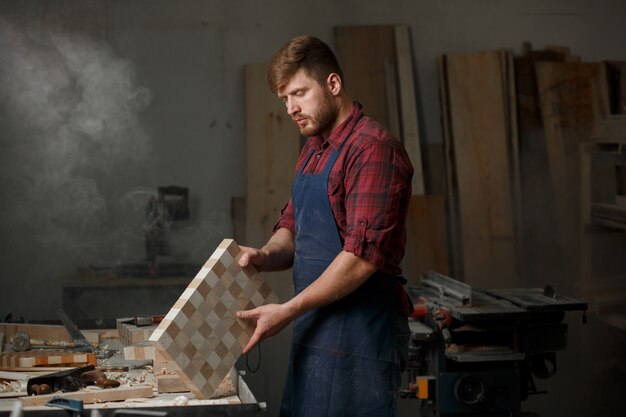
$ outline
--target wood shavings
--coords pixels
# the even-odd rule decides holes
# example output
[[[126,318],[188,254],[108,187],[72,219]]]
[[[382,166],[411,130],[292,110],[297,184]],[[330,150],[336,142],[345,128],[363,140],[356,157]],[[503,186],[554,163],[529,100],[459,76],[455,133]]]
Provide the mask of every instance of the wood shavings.
[[[215,392],[211,398],[214,399],[234,395],[238,394],[231,379],[230,374],[228,374],[220,384]]]
[[[179,406],[184,406],[188,404],[189,402],[189,398],[183,395],[179,396],[178,396],[172,401],[172,405]]]
[[[0,382],[0,392],[6,393],[9,392],[21,392],[22,390],[22,386],[20,382],[16,381],[2,381],[4,382]]]

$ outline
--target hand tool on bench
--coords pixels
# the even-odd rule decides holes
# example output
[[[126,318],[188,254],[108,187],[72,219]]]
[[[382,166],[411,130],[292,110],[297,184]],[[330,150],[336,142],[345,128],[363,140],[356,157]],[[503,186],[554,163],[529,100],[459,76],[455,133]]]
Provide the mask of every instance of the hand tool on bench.
[[[131,324],[137,326],[141,327],[155,325],[160,323],[164,319],[165,315],[141,315],[143,316],[138,316],[126,318],[119,320],[123,323]]]
[[[95,370],[95,365],[87,365],[81,367],[30,378],[27,383],[27,391],[28,395],[41,395],[48,394],[59,391],[68,392],[78,391],[82,386],[86,385],[81,379],[81,375],[86,372]]]
[[[97,349],[93,348],[89,343],[84,335],[66,314],[63,310],[59,309],[57,313],[63,324],[72,338],[75,346],[74,346],[73,350],[82,352],[97,353]]]
[[[68,341],[48,340],[31,338],[30,333],[23,331],[19,331],[13,336],[12,341],[14,351],[21,352],[29,350],[32,348],[42,349],[40,348],[50,348],[54,349],[65,348],[73,348],[74,344]]]
[[[57,310],[57,314],[73,340],[74,346],[71,350],[82,352],[96,353],[98,358],[107,358],[112,356],[115,352],[113,351],[102,351],[99,349],[92,347],[84,335],[62,309]]]
[[[134,317],[133,322],[134,325],[139,326],[148,326],[158,324],[163,320],[165,316],[163,315],[149,315],[147,316],[138,316]]]

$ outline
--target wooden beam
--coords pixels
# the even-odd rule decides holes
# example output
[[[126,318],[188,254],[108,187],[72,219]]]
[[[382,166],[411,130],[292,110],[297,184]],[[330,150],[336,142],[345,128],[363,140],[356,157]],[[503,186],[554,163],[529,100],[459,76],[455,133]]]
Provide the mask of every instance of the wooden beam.
[[[424,177],[422,165],[422,154],[420,141],[415,84],[414,77],[413,59],[410,38],[409,26],[399,25],[394,27],[395,42],[397,58],[398,75],[402,129],[402,141],[413,165],[414,173],[412,184],[412,189],[413,195],[425,195]]]

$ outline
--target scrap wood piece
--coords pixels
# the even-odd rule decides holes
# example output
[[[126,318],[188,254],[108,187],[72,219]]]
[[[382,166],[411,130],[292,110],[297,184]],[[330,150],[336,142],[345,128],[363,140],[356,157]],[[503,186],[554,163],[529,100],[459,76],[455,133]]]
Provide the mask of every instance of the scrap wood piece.
[[[155,375],[157,389],[159,393],[169,393],[190,392],[190,390],[183,380],[176,374],[172,374],[160,375]]]
[[[44,405],[53,398],[57,396],[64,398],[68,398],[80,400],[87,404],[115,401],[122,401],[135,398],[151,398],[153,395],[153,387],[150,385],[137,385],[137,386],[113,388],[109,389],[82,391],[33,396],[19,399],[24,407],[35,406],[40,406]]]
[[[212,397],[225,377],[234,365],[254,331],[254,324],[236,318],[236,311],[251,309],[269,302],[277,302],[277,298],[252,265],[242,269],[237,262],[243,253],[233,239],[225,239],[210,257],[157,328],[149,339],[170,363],[178,367],[177,372],[198,399],[208,399]]]
[[[17,368],[29,368],[41,366],[45,367],[50,366],[67,366],[71,367],[89,364],[96,364],[96,354],[90,353],[74,352],[62,350],[53,350],[44,349],[40,350],[34,350],[23,352],[7,352],[0,355],[0,369]]]

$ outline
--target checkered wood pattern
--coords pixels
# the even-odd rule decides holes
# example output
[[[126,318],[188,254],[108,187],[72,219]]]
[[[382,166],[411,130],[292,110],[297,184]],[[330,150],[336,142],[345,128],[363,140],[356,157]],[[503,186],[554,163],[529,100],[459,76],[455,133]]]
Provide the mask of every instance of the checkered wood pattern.
[[[235,318],[237,311],[251,309],[267,303],[278,302],[277,298],[252,265],[242,270],[237,263],[243,253],[233,239],[225,239],[218,247],[198,273],[160,324],[149,339],[170,363],[178,367],[177,372],[198,399],[207,399],[211,398],[240,355],[253,334],[255,324]]]
[[[95,353],[88,353],[74,352],[63,350],[55,350],[43,349],[41,350],[34,350],[23,352],[9,352],[5,353],[0,356],[0,369],[5,368],[28,368],[41,366],[45,367],[58,366],[82,366],[90,364],[96,364],[97,359]]]

